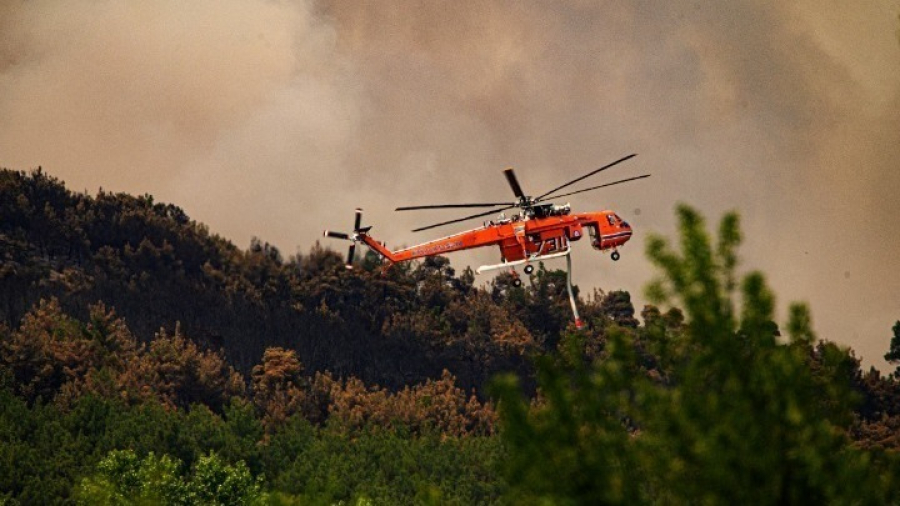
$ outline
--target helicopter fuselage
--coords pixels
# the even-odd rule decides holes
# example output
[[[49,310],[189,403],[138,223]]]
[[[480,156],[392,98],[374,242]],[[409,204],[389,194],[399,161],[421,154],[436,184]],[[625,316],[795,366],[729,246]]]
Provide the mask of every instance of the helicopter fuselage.
[[[632,234],[631,226],[612,211],[607,210],[598,212],[552,215],[541,217],[528,217],[517,215],[510,218],[487,222],[481,227],[394,251],[389,250],[366,233],[360,235],[359,239],[375,250],[392,263],[401,262],[441,254],[487,246],[499,246],[502,263],[538,261],[543,257],[568,250],[571,242],[579,241],[586,235],[590,238],[591,246],[600,251],[615,250],[627,242]]]

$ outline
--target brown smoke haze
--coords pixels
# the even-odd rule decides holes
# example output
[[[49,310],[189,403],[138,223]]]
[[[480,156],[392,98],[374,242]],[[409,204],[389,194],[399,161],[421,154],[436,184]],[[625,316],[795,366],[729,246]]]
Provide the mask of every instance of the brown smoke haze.
[[[764,270],[784,306],[791,300],[809,301],[820,337],[851,345],[866,362],[882,368],[893,322],[900,319],[900,55],[898,0],[765,2],[761,1],[462,2],[438,1],[321,2],[252,0],[139,1],[117,0],[26,1],[0,0],[0,166],[17,169],[42,167],[77,191],[102,189],[144,194],[182,206],[194,218],[245,247],[254,234],[290,253],[308,250],[324,228],[349,229],[354,206],[362,206],[375,235],[395,247],[454,232],[454,227],[412,235],[410,228],[457,217],[453,212],[394,213],[396,205],[509,199],[510,192],[500,170],[513,165],[526,192],[535,195],[634,151],[640,156],[592,181],[596,184],[649,172],[653,178],[570,198],[574,210],[616,209],[638,232],[617,264],[579,243],[573,272],[583,291],[625,289],[638,296],[653,273],[642,252],[647,232],[674,234],[674,204],[684,201],[700,209],[714,225],[724,210],[739,210],[745,231],[744,268]],[[498,261],[496,250],[450,256],[457,267]]]

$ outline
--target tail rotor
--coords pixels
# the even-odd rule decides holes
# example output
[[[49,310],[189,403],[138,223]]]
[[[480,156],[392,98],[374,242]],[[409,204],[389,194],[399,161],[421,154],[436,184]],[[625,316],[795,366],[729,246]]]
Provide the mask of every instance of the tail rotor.
[[[323,236],[331,238],[351,241],[345,265],[347,269],[352,269],[355,255],[356,244],[359,240],[359,234],[364,232],[368,229],[361,229],[362,209],[358,208],[355,211],[355,219],[354,223],[353,234],[346,233],[327,230],[325,230]]]

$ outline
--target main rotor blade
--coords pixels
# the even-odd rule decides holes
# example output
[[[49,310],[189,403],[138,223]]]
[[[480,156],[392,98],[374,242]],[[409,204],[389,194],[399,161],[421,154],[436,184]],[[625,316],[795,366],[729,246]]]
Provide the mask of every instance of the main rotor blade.
[[[347,260],[346,264],[348,267],[352,267],[355,254],[356,244],[354,241],[350,246],[348,252]]]
[[[349,234],[338,232],[326,230],[325,232],[324,230],[324,236],[327,237],[334,238],[338,239],[351,240]]]
[[[513,169],[511,167],[504,170],[504,174],[516,197],[520,199],[525,196],[518,182]]]
[[[507,201],[502,203],[475,203],[453,204],[429,205],[397,207],[394,211],[404,211],[415,210],[430,209],[453,208],[471,208],[486,207],[509,206],[515,204]]]
[[[613,182],[593,187],[580,190],[558,195],[547,197],[547,199],[554,199],[594,190],[601,188],[615,185],[627,182],[645,178],[650,177],[651,174],[646,174],[644,175],[638,176],[620,180]]]
[[[361,223],[362,210],[361,208],[357,208],[356,207],[355,212],[354,233],[360,229]]]
[[[636,156],[636,153],[622,158],[590,172],[587,174],[562,185],[539,196],[534,199],[536,201],[542,200],[549,195],[555,192],[607,169]]]
[[[516,205],[512,205],[507,207],[493,210],[461,218],[443,222],[419,228],[412,230],[412,232],[417,232],[426,230],[446,225],[486,216],[507,210],[517,207]]]

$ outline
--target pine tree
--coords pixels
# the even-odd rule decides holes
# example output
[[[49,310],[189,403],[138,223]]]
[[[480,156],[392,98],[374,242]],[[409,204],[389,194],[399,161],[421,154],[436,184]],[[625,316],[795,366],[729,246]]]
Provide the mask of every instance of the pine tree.
[[[885,360],[892,364],[897,364],[897,368],[893,374],[895,377],[900,378],[900,321],[897,321],[893,327],[893,336],[890,343],[890,347],[888,353],[883,356]]]

